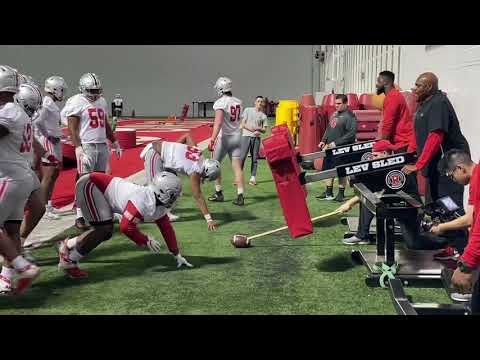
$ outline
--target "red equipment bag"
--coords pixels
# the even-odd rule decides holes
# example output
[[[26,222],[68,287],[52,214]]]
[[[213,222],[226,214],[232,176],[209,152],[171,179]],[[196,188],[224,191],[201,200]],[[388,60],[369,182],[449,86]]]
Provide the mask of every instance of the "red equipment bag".
[[[267,161],[270,166],[284,216],[291,237],[296,238],[310,234],[314,231],[306,201],[306,191],[299,181],[299,175],[301,171],[293,144],[293,142],[286,125],[281,125],[272,128],[272,135],[262,141],[264,146],[264,150]]]

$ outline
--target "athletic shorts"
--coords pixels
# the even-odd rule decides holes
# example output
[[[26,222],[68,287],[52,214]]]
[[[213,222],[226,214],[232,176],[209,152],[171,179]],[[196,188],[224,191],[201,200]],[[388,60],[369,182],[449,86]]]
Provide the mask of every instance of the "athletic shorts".
[[[221,135],[217,140],[215,144],[213,155],[213,159],[217,160],[217,161],[221,162],[228,153],[230,159],[242,159],[242,135],[240,131],[238,134],[232,135]]]
[[[42,146],[46,152],[46,153],[42,159],[42,165],[46,166],[55,165],[47,159],[51,155],[53,155],[56,159],[60,161],[60,165],[62,162],[63,157],[62,150],[62,144],[60,140],[57,144],[55,144],[51,143],[47,138],[42,135],[37,135],[37,140]]]
[[[155,175],[164,170],[163,162],[159,153],[152,148],[145,153],[144,162],[145,174],[147,183],[151,183],[155,176]]]
[[[83,174],[78,180],[76,184],[76,201],[80,208],[85,219],[92,225],[108,221],[112,221],[113,217],[113,212],[104,195],[90,179],[90,174]]]
[[[24,216],[24,210],[31,193],[41,187],[37,176],[32,172],[31,176],[20,180],[12,180],[8,178],[0,178],[0,227],[1,229],[6,221],[22,221]]]
[[[80,175],[93,172],[106,172],[110,156],[110,151],[108,145],[105,143],[98,143],[96,144],[82,144],[83,152],[92,160],[92,165],[88,166],[86,163],[82,162],[77,159],[77,170]]]

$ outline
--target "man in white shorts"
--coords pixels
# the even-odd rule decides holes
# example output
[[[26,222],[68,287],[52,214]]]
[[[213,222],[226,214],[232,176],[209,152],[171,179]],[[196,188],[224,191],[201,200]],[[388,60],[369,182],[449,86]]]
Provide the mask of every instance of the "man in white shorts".
[[[235,174],[235,182],[237,186],[237,197],[232,203],[239,206],[244,206],[244,182],[241,161],[242,156],[241,149],[241,142],[242,132],[240,126],[240,119],[242,111],[242,101],[232,95],[232,81],[226,77],[220,77],[216,82],[214,87],[220,97],[213,105],[215,112],[215,118],[213,132],[209,144],[209,150],[213,152],[213,158],[221,163],[225,156],[228,154],[231,160],[232,168]],[[216,178],[215,193],[209,199],[209,201],[224,201],[221,182],[221,177]]]
[[[75,151],[77,159],[77,168],[78,176],[95,171],[100,172],[106,171],[110,153],[109,147],[107,143],[107,139],[111,141],[115,150],[117,157],[121,157],[122,151],[115,137],[108,121],[108,107],[103,95],[103,87],[100,79],[95,73],[86,73],[79,79],[79,86],[80,94],[77,94],[68,99],[65,106],[61,112],[61,116],[67,118],[72,141],[75,147]],[[88,227],[85,223],[80,207],[77,206],[77,217],[74,225],[80,230],[86,230]]]
[[[212,181],[220,176],[220,165],[218,161],[210,159],[204,159],[199,148],[190,135],[186,134],[175,142],[159,141],[148,144],[140,155],[144,162],[147,183],[151,183],[158,173],[165,170],[172,170],[190,177],[192,194],[197,203],[199,208],[207,222],[207,226],[209,230],[215,230],[215,223],[209,211],[205,200],[201,190],[201,183],[206,179]],[[168,215],[171,221],[176,220],[177,216],[168,211]]]
[[[14,96],[18,90],[19,79],[17,71],[8,66],[0,65],[0,199],[0,253],[5,260],[0,275],[0,294],[20,293],[24,291],[39,274],[39,268],[21,256],[20,225],[24,216],[24,207],[31,193],[40,184],[36,175],[31,169],[30,164],[22,153],[30,151],[33,145],[33,132],[31,120],[25,111],[15,100]],[[36,105],[41,106],[41,93],[40,100]],[[38,109],[31,107],[32,113]],[[25,85],[20,90],[24,93]]]
[[[112,237],[113,229],[113,214],[121,214],[120,231],[141,247],[156,253],[160,252],[161,248],[160,244],[153,238],[144,234],[138,229],[137,224],[143,222],[155,222],[160,230],[170,252],[177,262],[177,267],[185,266],[193,267],[179,252],[175,232],[166,214],[167,208],[171,206],[181,194],[181,181],[177,176],[169,172],[158,173],[149,186],[142,186],[131,183],[121,178],[97,172],[81,175],[76,185],[76,198],[87,221],[94,227],[76,238],[62,240],[59,250],[59,268],[64,270],[65,274],[72,278],[85,278],[89,274],[78,267],[78,262],[99,245]]]

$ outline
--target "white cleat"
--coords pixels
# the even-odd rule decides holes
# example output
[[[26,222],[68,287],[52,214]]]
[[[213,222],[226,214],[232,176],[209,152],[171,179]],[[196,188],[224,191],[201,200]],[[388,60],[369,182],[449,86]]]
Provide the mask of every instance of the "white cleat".
[[[0,296],[4,296],[12,294],[13,289],[11,280],[1,275],[0,276]]]
[[[168,216],[170,221],[173,222],[179,219],[180,217],[177,215],[173,214],[169,212],[168,211]]]
[[[54,212],[50,209],[47,209],[45,213],[45,217],[49,220],[60,220],[60,216]]]

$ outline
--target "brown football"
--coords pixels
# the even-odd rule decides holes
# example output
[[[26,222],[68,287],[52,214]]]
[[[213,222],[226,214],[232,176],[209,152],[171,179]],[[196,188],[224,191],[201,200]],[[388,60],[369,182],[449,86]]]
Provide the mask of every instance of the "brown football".
[[[250,247],[250,241],[246,235],[238,234],[237,234],[233,236],[231,242],[234,247],[239,248],[246,248]]]

